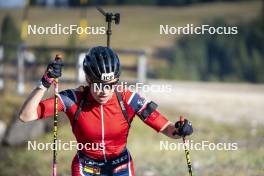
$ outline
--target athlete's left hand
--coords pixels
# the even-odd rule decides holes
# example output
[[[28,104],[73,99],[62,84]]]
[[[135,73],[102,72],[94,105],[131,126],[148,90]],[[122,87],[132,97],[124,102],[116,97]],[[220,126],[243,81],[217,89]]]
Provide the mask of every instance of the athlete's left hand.
[[[183,123],[181,121],[177,121],[175,124],[175,128],[179,129],[178,130],[178,132],[176,134],[182,137],[189,135],[191,135],[193,132],[193,128],[191,122],[186,119],[185,119]]]

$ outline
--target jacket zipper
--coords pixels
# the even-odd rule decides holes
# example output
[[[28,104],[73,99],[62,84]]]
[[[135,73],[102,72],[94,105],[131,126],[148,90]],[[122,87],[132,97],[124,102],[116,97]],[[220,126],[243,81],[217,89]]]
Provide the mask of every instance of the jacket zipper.
[[[104,116],[103,109],[103,105],[101,105],[100,109],[101,107],[101,119],[102,133],[102,141],[104,148],[103,149],[104,161],[107,162],[107,160],[105,150],[106,149],[104,139],[104,133],[105,135],[104,128]]]

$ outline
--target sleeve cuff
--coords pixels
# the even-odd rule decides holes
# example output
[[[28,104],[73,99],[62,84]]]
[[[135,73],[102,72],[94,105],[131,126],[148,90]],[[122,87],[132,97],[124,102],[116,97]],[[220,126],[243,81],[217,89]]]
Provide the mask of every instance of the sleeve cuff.
[[[165,124],[164,125],[159,131],[160,132],[161,132],[171,124],[171,122],[169,121]]]

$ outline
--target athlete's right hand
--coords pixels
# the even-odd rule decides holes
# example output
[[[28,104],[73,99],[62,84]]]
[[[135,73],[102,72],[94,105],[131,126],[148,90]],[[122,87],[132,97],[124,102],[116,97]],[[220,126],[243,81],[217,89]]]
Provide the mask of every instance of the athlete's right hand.
[[[62,73],[63,62],[62,59],[58,59],[56,60],[55,60],[48,64],[47,68],[43,76],[42,77],[41,82],[44,87],[48,89],[51,85],[53,82],[55,78],[57,78],[61,77]]]

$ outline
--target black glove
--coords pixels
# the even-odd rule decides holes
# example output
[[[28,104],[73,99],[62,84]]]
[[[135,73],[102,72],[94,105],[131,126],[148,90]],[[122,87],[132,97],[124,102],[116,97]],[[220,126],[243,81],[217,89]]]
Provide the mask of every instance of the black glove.
[[[53,82],[54,78],[58,78],[61,77],[62,73],[62,69],[63,65],[62,59],[57,59],[59,60],[54,60],[53,62],[49,63],[45,72],[41,80],[43,86],[47,88],[48,89],[51,85]]]
[[[182,125],[182,122],[178,121],[175,123],[175,128],[179,129],[178,130],[178,134],[177,132],[176,134],[183,137],[189,135],[191,135],[193,132],[193,130],[191,122],[189,122],[186,118],[183,123]]]

